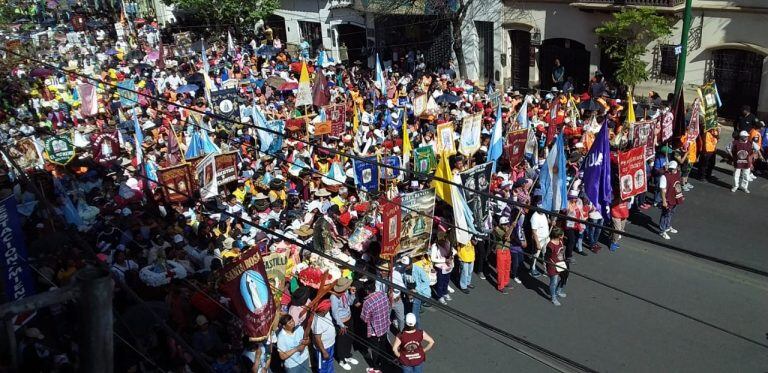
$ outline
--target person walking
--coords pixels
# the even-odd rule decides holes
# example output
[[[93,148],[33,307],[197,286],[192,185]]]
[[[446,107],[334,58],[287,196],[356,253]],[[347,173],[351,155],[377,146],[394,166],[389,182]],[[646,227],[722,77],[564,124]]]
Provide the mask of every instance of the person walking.
[[[430,258],[435,267],[437,274],[437,282],[435,286],[435,293],[437,298],[443,305],[452,299],[448,293],[448,288],[450,280],[450,275],[454,266],[454,262],[453,258],[454,254],[450,242],[447,238],[445,232],[439,232],[437,242],[432,245],[430,251]]]
[[[577,242],[581,239],[584,229],[584,225],[578,221],[585,220],[586,216],[583,206],[578,195],[578,191],[572,190],[567,195],[568,203],[566,209],[566,213],[571,219],[565,220],[566,251],[565,253],[567,261],[575,262],[572,257],[574,251],[581,255],[586,256],[587,254],[583,249],[578,247]]]
[[[682,204],[684,200],[681,175],[678,172],[678,163],[675,161],[670,161],[667,165],[667,171],[662,174],[659,180],[659,188],[662,201],[660,223],[659,221],[660,235],[665,239],[670,239],[669,232],[674,234],[678,232],[671,224],[672,218],[678,205]]]
[[[317,305],[311,327],[313,343],[317,354],[317,373],[334,373],[334,354],[336,339],[336,330],[331,316],[329,312],[331,308],[331,303],[330,299],[324,299]]]
[[[537,260],[545,248],[549,240],[550,229],[547,217],[543,212],[536,211],[531,215],[530,222],[533,246],[533,261],[531,265],[530,274],[534,278],[542,275],[538,270],[536,264]],[[534,206],[541,202],[541,197],[537,196],[534,200]]]
[[[279,356],[283,363],[286,373],[304,373],[310,371],[309,356],[309,351],[307,347],[310,343],[308,338],[304,338],[304,330],[302,326],[296,326],[292,316],[288,314],[284,314],[279,321],[280,331],[277,337],[277,346]]]
[[[510,242],[512,265],[511,278],[518,284],[522,283],[519,277],[519,271],[523,264],[524,260],[524,250],[528,247],[525,231],[523,227],[524,221],[523,213],[521,212],[517,217],[513,225],[513,230],[510,236]]]
[[[497,290],[504,294],[509,294],[508,289],[510,278],[511,254],[507,243],[512,233],[512,230],[509,218],[510,217],[504,216],[499,219],[499,225],[494,228],[494,238],[496,242],[495,252],[496,256],[497,284]]]
[[[611,233],[611,242],[609,250],[614,253],[620,246],[619,242],[622,236],[619,232],[623,232],[625,228],[626,222],[629,216],[629,204],[627,200],[623,200],[616,196],[610,210],[613,227],[617,232]]]
[[[476,287],[471,284],[474,261],[475,261],[475,245],[478,241],[473,235],[468,243],[461,245],[460,244],[457,255],[460,265],[460,276],[459,287],[462,292],[466,294],[470,294],[470,289],[474,289]]]
[[[407,288],[414,291],[423,297],[427,298],[431,296],[430,280],[429,276],[423,268],[418,265],[414,266],[411,258],[407,256],[403,256],[400,261],[403,266],[402,268],[403,274],[402,276]],[[423,303],[422,299],[409,295],[410,299],[410,308],[409,313],[416,315],[416,326],[419,328],[421,308]]]
[[[349,278],[341,277],[336,283],[333,288],[330,296],[331,310],[333,321],[336,327],[335,355],[340,366],[347,371],[351,370],[351,365],[356,365],[360,362],[352,356],[352,340],[350,334],[354,329],[354,319],[352,316],[351,307],[355,298],[349,291],[352,282]]]
[[[738,139],[734,140],[731,147],[731,152],[734,162],[734,183],[731,192],[734,192],[740,188],[746,193],[750,193],[748,187],[750,179],[751,160],[754,150],[753,145],[749,140],[749,133],[746,131],[741,131],[739,135]]]
[[[384,292],[376,291],[376,287],[374,281],[369,281],[366,286],[366,295],[362,305],[360,317],[363,322],[367,325],[367,336],[369,343],[379,350],[386,350],[388,342],[386,337],[390,326],[390,306],[388,298]],[[380,353],[376,353],[371,348],[371,367],[366,370],[367,373],[380,373],[384,365],[384,361]]]
[[[423,365],[426,359],[426,353],[436,345],[434,339],[427,333],[416,326],[416,316],[412,313],[408,313],[405,318],[406,327],[395,339],[392,346],[392,350],[400,363],[403,373],[421,373],[423,370]]]
[[[549,286],[551,301],[556,306],[560,306],[559,298],[565,298],[566,294],[562,291],[562,287],[560,283],[561,279],[561,273],[565,274],[566,270],[565,251],[563,244],[564,231],[560,228],[555,226],[550,234],[550,238],[547,244],[547,250],[546,269],[549,280]]]
[[[717,145],[720,136],[720,132],[719,128],[715,128],[709,130],[704,133],[704,142],[697,167],[698,171],[699,180],[703,180],[712,181],[712,174],[715,164]]]

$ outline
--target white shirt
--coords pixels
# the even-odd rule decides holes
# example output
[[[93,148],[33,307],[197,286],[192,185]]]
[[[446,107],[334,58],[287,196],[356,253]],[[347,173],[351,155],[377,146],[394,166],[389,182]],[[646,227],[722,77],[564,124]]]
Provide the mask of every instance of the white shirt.
[[[323,346],[326,350],[335,344],[336,332],[331,316],[330,312],[327,312],[326,315],[322,316],[316,314],[314,318],[312,323],[311,330],[314,335],[320,335]]]
[[[534,212],[531,218],[531,229],[535,236],[534,239],[536,239],[538,243],[538,249],[543,249],[547,244],[549,240],[549,223],[545,214],[538,212]]]
[[[665,175],[661,175],[659,181],[659,189],[666,189],[667,187],[667,180]]]

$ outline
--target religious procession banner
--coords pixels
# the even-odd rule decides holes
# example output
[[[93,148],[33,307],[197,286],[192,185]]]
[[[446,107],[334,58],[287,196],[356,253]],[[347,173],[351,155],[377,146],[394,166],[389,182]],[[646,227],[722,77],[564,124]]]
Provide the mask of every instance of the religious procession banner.
[[[344,134],[345,130],[346,122],[346,104],[335,104],[333,105],[329,105],[325,107],[326,115],[331,124],[331,129],[330,134],[333,136],[338,137]]]
[[[435,204],[435,189],[428,189],[401,195],[402,216],[400,248],[400,253],[413,257],[426,253],[429,246],[432,232],[433,222],[432,218]]]
[[[267,338],[271,330],[271,325],[275,316],[276,308],[267,274],[265,268],[265,264],[258,250],[248,250],[236,260],[228,264],[219,271],[220,277],[219,289],[231,300],[232,307],[243,323],[243,331],[252,341],[260,341]]]
[[[503,146],[511,168],[517,166],[524,159],[526,145],[528,138],[529,129],[521,129],[508,132],[506,144]]]
[[[0,240],[0,252],[3,276],[3,281],[5,284],[5,294],[8,301],[14,301],[26,297],[35,293],[33,277],[29,266],[24,234],[21,223],[22,215],[18,212],[16,197],[12,194],[0,202],[0,231],[2,231],[2,240]]]
[[[75,147],[69,134],[54,136],[47,138],[44,145],[45,155],[49,162],[60,165],[67,165],[75,156]]]
[[[401,197],[397,197],[391,200],[387,199],[385,195],[381,201],[380,206],[383,226],[380,257],[388,259],[397,254],[397,250],[400,241],[402,224],[402,216]]]
[[[212,198],[218,194],[218,185],[216,175],[216,169],[215,154],[211,153],[202,158],[197,164],[195,169],[197,178],[197,183],[200,188],[200,198],[205,199]]]
[[[164,199],[169,203],[186,202],[192,194],[193,183],[189,164],[183,163],[170,167],[156,170],[157,176],[158,184],[163,186]]]
[[[322,135],[331,134],[332,132],[332,123],[329,121],[320,121],[322,122],[315,123],[314,126],[314,131],[313,135],[317,137]]]
[[[640,146],[625,152],[619,152],[618,156],[619,170],[619,176],[620,196],[623,201],[633,196],[646,192],[647,188],[647,181],[645,164],[646,158],[646,151],[644,146]]]
[[[446,153],[450,155],[456,154],[455,139],[455,133],[454,124],[451,122],[441,124],[437,125],[436,136],[437,134],[437,141],[435,146],[437,154],[441,154]]]
[[[25,170],[38,167],[42,167],[44,164],[42,152],[42,146],[40,146],[35,137],[25,137],[18,140],[15,145],[9,148],[9,154],[17,163],[21,168]]]
[[[422,146],[414,150],[413,162],[414,172],[419,173],[431,173],[435,170],[437,163],[433,147],[431,146]]]
[[[237,101],[239,97],[238,90],[234,87],[229,89],[223,89],[211,92],[211,99],[215,112],[228,117],[239,116],[239,110]]]
[[[659,117],[659,124],[660,128],[659,135],[659,142],[663,143],[673,136],[674,128],[674,115],[672,111],[668,111]]]
[[[489,192],[493,162],[489,162],[474,167],[459,174],[461,178],[462,185],[465,187],[462,191],[467,204],[471,211],[474,219],[475,228],[479,233],[488,230],[485,224],[489,216],[489,212],[488,203],[489,199],[487,195],[476,193],[475,190],[487,193]]]
[[[216,180],[218,185],[223,185],[237,180],[238,172],[238,157],[237,152],[232,152],[230,153],[214,155],[215,160]]]
[[[118,92],[121,105],[124,108],[129,108],[136,105],[138,102],[138,95],[135,91],[135,81],[132,79],[127,79],[123,81],[118,83]]]
[[[482,119],[482,113],[478,113],[465,117],[462,122],[462,130],[459,143],[459,152],[467,157],[471,157],[476,151],[480,149],[481,143]]]
[[[387,157],[382,157],[381,162],[391,167],[380,167],[380,174],[382,179],[390,180],[399,177],[400,173],[401,164],[401,160],[400,156],[385,156]]]
[[[96,135],[91,139],[92,148],[91,148],[93,159],[103,166],[108,167],[116,161],[120,156],[120,145],[117,131],[113,132],[104,132]]]
[[[705,131],[717,128],[718,124],[717,119],[717,110],[722,104],[715,82],[708,82],[697,89],[698,95],[703,103],[704,113],[704,119],[703,126]]]
[[[427,105],[427,98],[428,98],[427,94],[423,94],[414,98],[413,103],[413,112],[415,117],[418,117],[424,113],[426,109]]]
[[[654,157],[656,135],[655,132],[656,120],[648,120],[646,121],[639,121],[634,123],[632,135],[633,145],[634,148],[645,147],[645,158],[650,159]]]
[[[275,252],[263,257],[264,265],[266,274],[271,288],[276,289],[282,289],[285,282],[286,273],[288,261],[288,252]],[[273,290],[273,297],[276,303],[280,301],[282,294],[279,292]]]
[[[700,98],[696,98],[692,105],[691,114],[689,122],[686,128],[686,140],[683,147],[686,152],[692,142],[696,141],[700,133],[700,119],[702,106]]]
[[[96,90],[96,86],[88,83],[82,83],[77,86],[78,93],[80,100],[81,105],[80,108],[80,113],[85,117],[96,115],[98,111],[98,99]]]
[[[365,190],[369,192],[378,191],[379,185],[379,177],[378,160],[376,156],[372,156],[364,159],[363,161],[353,160],[353,164],[355,172],[356,180],[357,184]]]

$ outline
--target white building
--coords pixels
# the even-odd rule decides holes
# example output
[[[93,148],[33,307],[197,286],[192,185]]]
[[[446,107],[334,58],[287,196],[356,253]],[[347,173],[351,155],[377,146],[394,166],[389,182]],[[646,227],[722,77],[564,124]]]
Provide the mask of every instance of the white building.
[[[653,89],[663,96],[673,91],[677,64],[676,46],[680,40],[684,0],[537,0],[473,0],[462,31],[469,78],[481,81],[492,79],[508,87],[539,87],[550,90],[552,63],[557,57],[566,68],[566,73],[583,85],[597,69],[610,76],[614,68],[600,50],[594,29],[624,6],[651,6],[661,12],[677,19],[673,35],[666,40],[659,40],[649,45],[644,59],[649,62],[650,80],[639,85],[634,92],[639,95]],[[695,97],[695,88],[709,80],[716,80],[724,104],[720,115],[734,116],[742,105],[749,105],[760,114],[768,114],[768,34],[764,31],[768,16],[768,0],[694,0],[685,82],[687,103]]]
[[[483,84],[491,80],[505,87],[538,87],[550,90],[553,61],[558,58],[577,84],[585,85],[592,74],[598,70],[610,77],[615,69],[600,49],[594,29],[625,6],[648,6],[676,20],[673,35],[665,40],[658,40],[650,44],[644,57],[649,64],[650,80],[637,86],[634,94],[643,95],[651,89],[664,96],[673,91],[677,65],[676,47],[680,39],[684,0],[464,0],[469,6],[462,28],[463,48],[468,78]],[[430,14],[430,0],[407,2],[403,0],[283,0],[279,9],[266,22],[279,38],[294,46],[306,39],[314,49],[322,45],[333,58],[371,63],[376,52],[384,62],[401,57],[410,50],[422,50],[433,63],[443,62],[452,56],[450,24],[444,15]],[[724,103],[720,115],[734,116],[742,105],[749,105],[760,114],[768,114],[768,32],[764,32],[768,17],[768,0],[693,0],[693,17],[684,83],[687,103],[695,97],[695,87],[715,79]]]

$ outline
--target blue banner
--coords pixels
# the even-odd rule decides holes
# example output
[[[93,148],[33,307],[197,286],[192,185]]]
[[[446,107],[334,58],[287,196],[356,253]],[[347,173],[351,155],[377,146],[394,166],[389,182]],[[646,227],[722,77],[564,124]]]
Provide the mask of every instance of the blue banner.
[[[270,133],[273,137],[269,147],[266,152],[267,153],[273,155],[277,153],[281,150],[283,142],[283,135],[277,135],[273,133]],[[284,120],[273,120],[266,122],[267,128],[277,133],[284,134],[285,122]]]
[[[17,210],[17,203],[12,194],[1,202],[0,207],[0,250],[2,250],[2,263],[4,280],[6,287],[5,291],[10,301],[14,301],[25,297],[34,294],[33,282],[29,267],[27,263],[27,255],[24,236],[23,232],[21,228],[20,215]]]
[[[401,160],[400,156],[389,156],[381,158],[383,163],[394,168],[385,167],[381,167],[380,174],[381,174],[381,178],[386,179],[393,179],[399,177],[400,173],[401,164]]]
[[[353,160],[354,166],[356,182],[360,187],[369,192],[378,191],[379,185],[379,172],[377,162],[377,156],[365,158],[363,161]]]
[[[123,107],[131,107],[137,104],[138,100],[138,94],[130,91],[135,91],[135,83],[133,79],[127,79],[118,83],[118,93],[120,97],[120,102]]]

